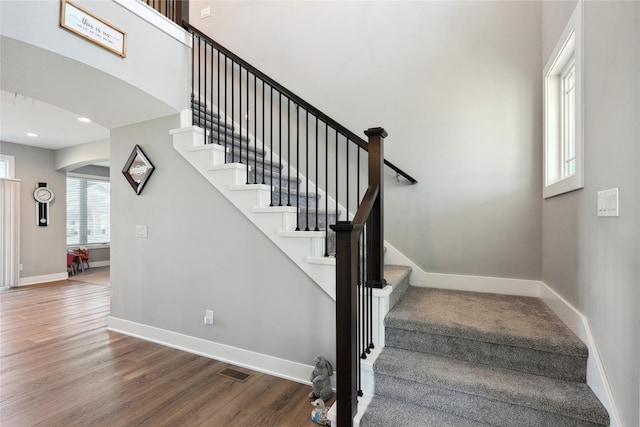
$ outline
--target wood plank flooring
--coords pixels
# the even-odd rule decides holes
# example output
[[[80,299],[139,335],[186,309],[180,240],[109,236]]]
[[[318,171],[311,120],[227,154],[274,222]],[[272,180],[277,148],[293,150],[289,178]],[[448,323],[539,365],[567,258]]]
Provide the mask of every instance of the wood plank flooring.
[[[277,378],[106,330],[110,287],[73,280],[0,291],[0,423],[3,427],[48,426],[315,426],[310,419],[312,407],[308,398],[309,386]],[[252,375],[243,383],[218,374],[227,366]]]

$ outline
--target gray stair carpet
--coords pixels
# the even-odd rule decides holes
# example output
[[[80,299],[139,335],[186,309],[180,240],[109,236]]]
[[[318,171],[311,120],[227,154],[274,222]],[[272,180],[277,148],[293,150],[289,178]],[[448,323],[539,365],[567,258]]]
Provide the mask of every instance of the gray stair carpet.
[[[244,132],[242,134],[229,123],[221,121],[219,115],[211,111],[206,104],[194,99],[192,101],[193,124],[211,130],[207,139],[209,143],[223,145],[226,149],[225,162],[243,163],[248,166],[247,183],[263,183],[272,186],[271,199],[271,206],[299,206],[297,226],[300,230],[327,231],[326,243],[326,255],[335,255],[335,234],[327,227],[340,219],[340,212],[323,209],[322,194],[299,192],[300,178],[291,174],[291,170],[286,170],[269,155],[262,150],[261,145],[255,146],[253,139]]]
[[[500,426],[594,426],[609,425],[609,418],[605,409],[586,383],[587,348],[540,299],[534,298],[410,287],[385,318],[386,345],[374,365],[375,395],[360,424],[365,427],[378,425],[399,426],[464,425],[468,422]],[[438,413],[466,420],[440,421]]]

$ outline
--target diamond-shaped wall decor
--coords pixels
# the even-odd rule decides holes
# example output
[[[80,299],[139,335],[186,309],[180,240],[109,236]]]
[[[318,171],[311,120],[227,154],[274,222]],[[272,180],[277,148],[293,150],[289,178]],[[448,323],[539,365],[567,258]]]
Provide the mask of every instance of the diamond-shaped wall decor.
[[[122,171],[125,177],[135,192],[139,195],[144,187],[149,178],[155,169],[151,162],[143,152],[140,146],[136,145],[128,159]]]

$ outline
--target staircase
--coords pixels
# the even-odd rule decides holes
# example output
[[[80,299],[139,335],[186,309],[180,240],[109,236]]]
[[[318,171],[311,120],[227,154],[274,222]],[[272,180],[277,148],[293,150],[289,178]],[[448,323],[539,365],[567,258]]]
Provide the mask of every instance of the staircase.
[[[333,234],[327,226],[340,217],[340,212],[322,209],[318,202],[324,195],[320,192],[308,193],[294,174],[283,174],[283,163],[262,148],[254,143],[253,139],[241,134],[237,126],[226,119],[222,119],[203,104],[193,101],[193,125],[171,131],[174,147],[179,153],[304,271],[331,297],[335,300],[335,258],[330,256],[334,253],[335,242]],[[214,131],[206,133],[202,128],[206,126]]]
[[[541,300],[536,298],[410,287],[385,319],[386,346],[374,363],[375,394],[360,422],[360,426],[439,426],[477,426],[484,425],[507,426],[609,426],[609,415],[586,383],[587,348],[557,317]]]
[[[609,415],[586,384],[587,348],[552,312],[542,301],[534,298],[408,287],[410,268],[400,266],[387,266],[383,274],[394,290],[375,302],[376,317],[381,320],[390,308],[384,326],[376,324],[374,332],[379,353],[373,367],[373,379],[366,371],[362,377],[362,388],[374,395],[359,422],[361,426],[476,426],[483,425],[516,426],[609,426]],[[193,126],[173,131],[175,148],[206,178],[310,276],[328,294],[335,299],[335,257],[335,239],[327,225],[334,223],[344,212],[322,210],[322,192],[308,193],[301,179],[283,171],[283,163],[238,130],[237,126],[221,118],[203,104],[193,101]],[[205,134],[201,127],[213,130]]]
[[[382,247],[382,162],[410,182],[417,182],[384,159],[381,140],[387,135],[382,127],[367,130],[368,143],[207,37],[190,26],[194,39],[192,81],[192,125],[172,131],[174,148],[333,299],[337,299],[337,347],[338,405],[336,418],[343,425],[351,425],[355,408],[355,376],[370,400],[367,410],[357,415],[362,426],[609,426],[609,416],[586,383],[587,347],[569,331],[541,300],[531,298],[408,287],[409,268],[389,265],[382,274],[393,285],[378,290],[364,284],[382,284],[380,270]],[[359,375],[357,347],[371,350],[371,342],[376,346]],[[361,182],[360,155],[370,158],[368,174],[376,184]],[[339,263],[336,269],[336,240],[328,226],[339,221],[337,248]],[[225,112],[220,115],[198,99],[207,99]],[[360,240],[366,227],[375,236]],[[338,180],[347,182],[338,192]],[[243,128],[235,121],[244,116]],[[366,321],[357,317],[365,312]]]

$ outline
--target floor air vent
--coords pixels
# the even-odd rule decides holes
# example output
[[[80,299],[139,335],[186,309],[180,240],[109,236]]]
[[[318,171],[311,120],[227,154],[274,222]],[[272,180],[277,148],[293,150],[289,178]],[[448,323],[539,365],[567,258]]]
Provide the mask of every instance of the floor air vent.
[[[236,381],[243,382],[247,380],[251,375],[246,373],[241,372],[231,368],[226,368],[221,371],[218,374],[232,379]]]

